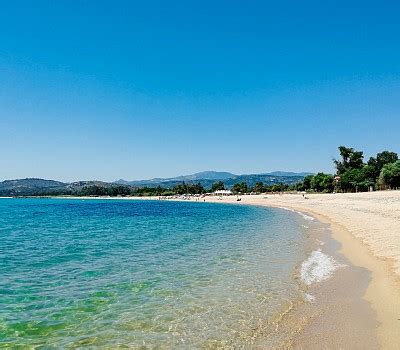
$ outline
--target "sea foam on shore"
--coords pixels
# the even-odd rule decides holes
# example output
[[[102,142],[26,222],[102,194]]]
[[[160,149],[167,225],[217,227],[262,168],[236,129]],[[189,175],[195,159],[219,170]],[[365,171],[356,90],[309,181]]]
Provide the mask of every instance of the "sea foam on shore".
[[[277,206],[277,208],[286,210],[296,213],[300,215],[306,220],[310,221],[314,221],[314,218],[313,217],[303,213],[303,212],[298,211],[290,208],[285,207],[281,207]]]
[[[328,279],[338,268],[346,266],[336,262],[336,260],[331,256],[324,253],[320,250],[314,250],[310,255],[301,265],[300,274],[302,279],[304,283],[308,285]]]

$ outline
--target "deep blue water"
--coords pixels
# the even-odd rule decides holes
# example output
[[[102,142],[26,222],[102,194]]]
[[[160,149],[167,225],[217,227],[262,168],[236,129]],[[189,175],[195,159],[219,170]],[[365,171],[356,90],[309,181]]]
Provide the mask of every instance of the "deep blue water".
[[[262,337],[269,345],[283,335],[276,334],[274,320],[301,294],[293,276],[295,268],[304,257],[304,233],[301,227],[301,218],[294,213],[281,210],[246,206],[200,203],[156,201],[45,199],[0,199],[0,346],[14,346],[83,347],[87,346],[113,348],[118,346],[147,347],[234,347],[252,344]]]

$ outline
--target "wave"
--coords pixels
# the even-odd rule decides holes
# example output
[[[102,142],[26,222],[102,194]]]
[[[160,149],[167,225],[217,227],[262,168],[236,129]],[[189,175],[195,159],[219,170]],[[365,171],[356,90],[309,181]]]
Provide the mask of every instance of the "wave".
[[[278,207],[278,208],[290,211],[296,213],[300,215],[306,220],[310,221],[314,221],[315,219],[313,217],[303,213],[304,212],[297,211],[293,209],[285,207]]]
[[[332,275],[337,269],[346,266],[336,262],[334,258],[324,253],[320,250],[313,251],[307,259],[302,263],[300,271],[301,277],[304,283],[308,285],[315,283],[320,282],[327,279],[331,277]]]

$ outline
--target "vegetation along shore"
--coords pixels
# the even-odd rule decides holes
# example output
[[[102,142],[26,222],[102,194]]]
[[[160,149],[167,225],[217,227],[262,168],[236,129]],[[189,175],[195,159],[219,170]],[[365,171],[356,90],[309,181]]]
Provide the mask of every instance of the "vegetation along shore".
[[[110,183],[98,181],[80,181],[66,184],[58,181],[38,179],[8,180],[0,183],[0,196],[141,196],[154,196],[191,195],[211,193],[219,190],[230,189],[233,194],[301,191],[330,193],[335,192],[360,192],[389,189],[395,189],[400,187],[400,162],[397,152],[383,151],[372,157],[365,162],[363,152],[344,146],[339,146],[340,158],[334,160],[336,174],[328,174],[321,172],[314,174],[282,174],[273,176],[272,174],[240,176],[233,176],[228,179],[217,179],[213,182],[209,179],[205,181],[198,180],[186,181],[169,181],[176,184],[170,187],[163,186],[161,182],[154,185],[132,185],[122,184],[118,181],[114,183]],[[209,187],[203,185],[211,183]]]

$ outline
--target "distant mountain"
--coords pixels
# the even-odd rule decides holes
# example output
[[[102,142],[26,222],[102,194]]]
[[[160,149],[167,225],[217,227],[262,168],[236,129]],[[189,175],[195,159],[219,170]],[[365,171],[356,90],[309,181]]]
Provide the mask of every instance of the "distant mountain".
[[[67,183],[51,180],[32,178],[25,178],[27,179],[6,180],[0,183],[0,196],[31,196],[50,195],[67,194],[74,195],[85,187],[89,186],[110,187],[116,186],[115,184],[99,181],[79,181],[71,183]]]
[[[155,178],[147,180],[140,180],[128,181],[121,179],[114,182],[114,183],[127,185],[138,186],[144,186],[153,185],[158,186],[159,184],[170,183],[193,182],[203,180],[213,180],[215,181],[228,179],[237,176],[237,175],[228,172],[208,171],[202,171],[204,172],[199,172],[191,175],[187,175],[179,176],[171,178]]]
[[[128,181],[122,179],[112,183],[97,181],[79,181],[71,183],[66,183],[58,181],[34,178],[19,179],[0,182],[0,196],[23,196],[68,195],[73,195],[79,193],[85,188],[92,186],[99,188],[111,189],[111,193],[120,185],[129,186],[131,189],[141,187],[156,187],[171,188],[183,182],[188,183],[200,183],[203,187],[207,189],[211,188],[212,184],[217,181],[223,181],[226,188],[231,188],[235,183],[242,182],[246,182],[249,187],[254,186],[256,182],[261,182],[267,185],[271,185],[280,183],[291,184],[299,182],[303,180],[305,176],[311,173],[302,173],[284,172],[280,171],[262,174],[251,174],[237,175],[227,172],[205,171],[190,175],[180,176],[172,178],[156,178],[148,180]],[[109,193],[109,191],[104,192]]]
[[[174,179],[179,180],[188,180],[192,181],[199,180],[222,180],[230,178],[235,176],[237,175],[228,172],[208,171],[202,171],[204,172],[199,172],[192,175],[180,176]]]
[[[205,171],[190,175],[180,176],[172,178],[156,178],[145,180],[128,181],[122,179],[115,181],[115,183],[140,187],[155,187],[160,186],[169,188],[174,186],[183,182],[190,183],[199,183],[206,188],[210,188],[213,183],[217,181],[223,181],[226,187],[231,188],[235,183],[245,181],[249,186],[253,186],[257,182],[262,182],[266,184],[284,183],[287,184],[295,183],[303,180],[304,177],[312,173],[305,172],[299,173],[278,171],[262,174],[251,174],[237,175],[227,172]]]
[[[302,176],[304,177],[309,175],[313,175],[313,173],[309,172],[291,172],[279,171],[275,171],[273,172],[267,173],[264,175],[281,176]]]
[[[48,180],[35,178],[25,178],[27,179],[7,180],[0,182],[0,195],[3,196],[33,195],[55,191],[59,189],[65,188],[66,184],[62,182],[52,180]]]

